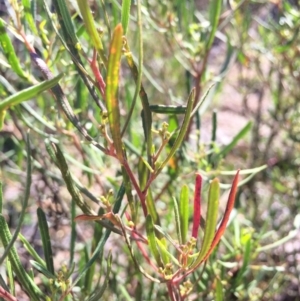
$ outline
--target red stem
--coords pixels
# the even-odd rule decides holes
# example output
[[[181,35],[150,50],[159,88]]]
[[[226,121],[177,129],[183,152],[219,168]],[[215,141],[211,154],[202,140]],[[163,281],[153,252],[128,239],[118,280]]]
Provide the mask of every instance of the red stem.
[[[136,236],[136,232],[133,231],[132,233],[132,237],[136,239],[136,243],[138,247],[141,252],[141,253],[144,258],[152,268],[156,271],[158,271],[158,269],[156,265],[152,262],[147,253],[145,249],[144,248],[143,244],[139,239],[137,234]]]
[[[104,100],[105,98],[105,91],[106,85],[103,78],[97,65],[97,53],[95,49],[94,48],[93,58],[90,62],[90,65],[94,75],[98,84],[98,87],[101,94]]]
[[[176,298],[174,292],[174,287],[172,282],[170,281],[167,283],[168,293],[171,301],[176,301]]]
[[[7,301],[17,301],[17,299],[8,292],[5,290],[3,289],[5,288],[0,287],[0,297]]]
[[[136,180],[134,175],[131,170],[130,166],[129,166],[127,161],[125,160],[124,159],[123,165],[132,183],[136,191],[141,202],[142,207],[145,218],[147,216],[148,212],[146,204],[146,193],[142,192]]]

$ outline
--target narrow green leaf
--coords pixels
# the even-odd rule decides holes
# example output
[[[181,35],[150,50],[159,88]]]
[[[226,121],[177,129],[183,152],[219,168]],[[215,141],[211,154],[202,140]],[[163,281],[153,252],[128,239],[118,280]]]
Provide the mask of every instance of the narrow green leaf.
[[[118,99],[118,90],[119,76],[120,64],[122,48],[122,38],[123,32],[122,25],[120,24],[116,26],[114,31],[110,47],[110,52],[109,56],[108,65],[106,87],[106,99],[108,114],[109,123],[112,137],[117,157],[121,163],[124,161],[123,152],[123,146],[121,138],[120,125],[120,113]]]
[[[1,112],[10,108],[11,107],[16,105],[20,103],[31,99],[35,97],[41,93],[55,86],[64,75],[63,73],[49,80],[44,81],[36,85],[23,90],[16,93],[8,97],[2,101],[0,103],[0,112]]]
[[[20,214],[18,223],[15,231],[7,246],[6,246],[1,258],[0,259],[0,265],[9,253],[10,252],[10,248],[12,248],[17,238],[23,224],[30,194],[31,180],[31,155],[30,150],[31,152],[30,144],[29,135],[27,135],[27,142],[26,146],[27,154],[27,163],[26,180],[26,184],[25,188],[24,199],[22,205],[21,213]]]
[[[218,27],[222,6],[223,1],[221,0],[211,0],[210,3],[210,13],[209,15],[211,28],[208,40],[207,41],[206,48],[208,51],[211,47],[215,37],[216,32]]]
[[[154,225],[156,231],[160,233],[161,234],[176,248],[178,248],[178,242],[172,239],[172,237],[159,226],[158,225]]]
[[[151,173],[155,172],[154,171],[153,169],[147,161],[141,156],[140,158],[144,164],[150,172]]]
[[[252,122],[250,120],[238,133],[232,140],[232,141],[221,150],[220,153],[217,154],[217,158],[224,158],[235,146],[250,130],[252,126]]]
[[[55,132],[57,131],[56,127],[51,124],[51,123],[46,121],[43,116],[42,116],[33,108],[27,103],[23,102],[21,105],[22,109],[26,111],[40,123],[52,131]]]
[[[297,229],[293,230],[291,230],[288,234],[288,235],[270,244],[257,248],[257,252],[265,252],[270,250],[271,249],[279,247],[283,245],[290,240],[294,239],[298,234],[299,230]]]
[[[166,264],[171,262],[171,261],[177,265],[177,266],[181,266],[180,265],[177,259],[167,250],[166,243],[166,239],[164,237],[160,239],[159,240],[156,236],[156,242],[159,248],[162,259],[165,265]]]
[[[62,34],[60,34],[55,25],[53,21],[52,13],[50,11],[47,4],[46,0],[43,0],[44,7],[47,14],[55,32],[60,39],[62,43],[70,54],[79,74],[84,82],[94,100],[102,112],[105,108],[105,107],[98,97],[91,79],[88,76],[88,74],[84,67],[79,54],[79,50],[81,49],[81,46],[76,35],[76,32],[73,25],[70,14],[67,7],[65,0],[53,0],[53,4],[58,17]],[[102,59],[106,67],[106,61],[104,57]],[[48,73],[50,72],[48,69]]]
[[[179,207],[179,211],[181,230],[182,242],[184,245],[187,241],[187,237],[189,222],[189,190],[187,185],[183,185],[182,190],[181,188]]]
[[[33,259],[41,265],[43,266],[47,266],[46,265],[45,261],[41,258],[35,250],[33,246],[28,241],[20,232],[18,236],[18,237],[21,241],[22,242],[24,247],[27,251],[33,258]]]
[[[201,116],[203,115],[208,106],[211,102],[216,90],[216,84],[214,83],[210,85],[203,95],[200,100],[195,106],[191,114],[191,118],[192,117],[197,113]],[[198,111],[199,109],[199,113]]]
[[[134,224],[135,223],[136,223],[137,214],[137,210],[132,192],[132,184],[128,175],[124,167],[122,167],[122,171],[123,179],[125,187],[127,198],[128,203],[130,208],[131,214],[131,218]]]
[[[52,144],[51,140],[47,138],[45,140],[45,146],[48,153],[50,157],[54,164],[58,166],[58,162],[57,160],[55,148]]]
[[[119,219],[119,223],[121,226],[122,232],[124,237],[129,251],[132,259],[136,267],[141,274],[153,282],[160,283],[160,280],[157,279],[148,274],[142,267],[138,262],[136,256],[135,258],[133,247],[132,249],[131,241],[128,236],[127,231],[124,226],[122,221],[118,215],[116,215],[116,218]]]
[[[27,117],[24,113],[23,106],[21,107],[23,108],[17,107],[16,106],[16,111],[20,117],[20,118],[24,123],[25,128],[27,125],[28,129],[29,129],[40,135],[44,137],[51,137],[52,135],[53,134],[48,134],[45,128],[38,127],[33,125],[32,119],[27,118]],[[21,103],[21,105],[23,105],[26,103]]]
[[[208,162],[212,164],[213,164],[212,160],[213,151],[216,140],[217,126],[217,113],[214,109],[212,119],[212,130],[211,139],[210,150],[210,154],[208,156]],[[213,165],[212,165],[213,167],[215,166]]]
[[[261,171],[267,168],[268,167],[267,165],[263,165],[261,166],[249,169],[246,169],[240,170],[239,174],[242,175],[252,174],[256,174]],[[227,171],[223,170],[222,172],[221,170],[219,174],[224,175],[236,175],[237,171],[235,170]]]
[[[147,152],[148,162],[151,167],[152,165],[152,156],[151,152],[152,148],[152,114],[150,108],[148,97],[141,80],[142,74],[142,65],[136,66],[131,52],[127,40],[124,46],[125,52],[124,52],[126,60],[136,84],[135,94],[134,95],[130,110],[126,119],[124,127],[122,131],[122,135],[124,134],[128,125],[134,109],[136,102],[137,96],[139,95],[142,102],[143,109],[141,113],[144,133],[145,138],[147,147]],[[139,63],[143,64],[142,63],[142,55],[143,53],[141,49],[139,57]],[[142,43],[140,43],[140,47],[142,47]]]
[[[102,285],[92,296],[92,297],[87,300],[89,301],[96,301],[100,300],[106,289],[109,283],[110,278],[109,278],[111,270],[112,262],[112,257],[111,252],[110,252],[106,261],[107,263],[107,269],[106,271],[104,283]]]
[[[6,116],[6,110],[2,110],[1,112],[0,110],[0,130],[3,128],[5,116]]]
[[[108,36],[111,37],[111,27],[110,22],[107,11],[107,7],[108,9],[110,8],[106,5],[105,4],[104,0],[102,0],[100,1],[101,5],[101,8],[103,13],[104,19],[105,24],[107,28]]]
[[[3,52],[5,56],[11,67],[16,74],[22,78],[26,79],[30,78],[29,77],[28,73],[24,72],[22,67],[20,64],[18,56],[16,54],[11,40],[5,29],[6,25],[6,24],[2,18],[0,18],[0,45],[2,46]]]
[[[0,287],[1,287],[8,292],[12,292],[14,296],[14,294],[15,294],[13,290],[10,290],[10,289],[6,283],[6,282],[3,278],[1,274],[0,275]],[[9,283],[11,283],[11,279],[9,279]],[[9,260],[6,262],[9,263]],[[12,282],[14,282],[13,279]]]
[[[122,298],[121,299],[125,301],[134,301],[134,300],[130,295],[126,288],[123,284],[119,284],[120,295],[122,295]]]
[[[181,223],[179,211],[178,203],[176,199],[177,198],[172,197],[174,209],[175,217],[175,223],[177,235],[179,243],[180,244],[184,243],[182,241],[181,227]]]
[[[148,193],[146,199],[146,203],[148,211],[149,214],[151,215],[153,222],[154,223],[159,225],[160,223],[159,215],[158,215],[155,204],[152,193],[151,188],[149,188]]]
[[[56,278],[55,275],[54,275],[47,269],[45,265],[40,264],[40,263],[33,260],[30,260],[30,262],[33,268],[34,268],[43,274],[49,279],[54,279]]]
[[[102,59],[104,56],[104,52],[103,45],[98,32],[96,28],[92,14],[89,5],[88,1],[84,0],[77,0],[78,5],[83,19],[85,24],[88,35],[97,51]]]
[[[193,89],[190,94],[188,100],[187,107],[184,119],[178,135],[169,153],[164,161],[158,168],[156,171],[156,174],[160,173],[160,172],[167,164],[171,158],[172,158],[176,151],[181,145],[184,139],[190,120],[190,118],[193,107],[195,95],[195,89]]]
[[[104,246],[112,231],[109,229],[107,229],[96,247],[92,256],[81,271],[79,271],[78,275],[74,280],[72,284],[73,288],[80,280],[85,274],[87,271],[92,265],[99,257],[103,251]],[[118,192],[113,209],[113,213],[116,214],[119,212],[125,192],[125,188],[123,182]]]
[[[66,184],[68,190],[73,199],[78,207],[86,214],[95,215],[95,213],[91,208],[84,200],[82,196],[76,186],[74,182],[67,163],[62,151],[61,150],[57,144],[51,143],[52,148],[55,156],[55,162],[60,170],[63,178]],[[51,156],[53,156],[53,152],[50,152]],[[48,146],[48,150],[49,152],[49,148]]]
[[[236,48],[231,45],[232,40],[228,35],[227,38],[227,42],[226,46],[227,46],[226,56],[224,61],[221,67],[218,75],[221,79],[226,75],[229,70],[230,67],[232,62],[235,61],[236,57]],[[222,82],[222,81],[221,80],[217,82],[217,87],[218,89]],[[242,3],[243,1],[247,1],[248,0],[244,0],[239,3]]]
[[[6,263],[6,268],[8,276],[9,284],[10,288],[10,292],[11,291],[14,296],[16,292],[15,283],[16,285],[15,281],[15,278],[11,262],[9,261],[11,260],[7,260]]]
[[[209,190],[208,200],[208,204],[206,218],[206,223],[204,233],[204,238],[203,238],[201,250],[197,258],[193,264],[192,264],[191,268],[195,268],[196,267],[202,262],[210,248],[215,235],[219,206],[219,199],[220,195],[219,180],[216,178],[211,182]]]
[[[158,248],[156,241],[155,232],[155,230],[153,222],[151,215],[147,215],[146,220],[146,229],[149,247],[150,250],[152,255],[153,255],[158,265],[158,266],[163,267],[163,263]]]
[[[216,301],[222,301],[224,300],[223,287],[221,280],[218,278],[216,278],[216,283],[217,281],[216,285],[215,298]]]
[[[40,301],[44,295],[28,275],[24,269],[22,265],[19,257],[15,247],[13,245],[9,250],[8,257],[11,263],[14,272],[18,280],[24,288],[30,297],[30,300],[36,301]],[[5,219],[1,213],[0,215],[0,237],[4,247],[7,248],[12,238],[10,231]]]
[[[238,170],[233,181],[231,189],[229,195],[225,212],[219,227],[216,233],[215,234],[213,241],[210,247],[210,249],[205,256],[204,260],[206,260],[213,250],[220,240],[222,236],[226,229],[227,224],[231,213],[234,206],[236,193],[237,193],[239,177],[239,170]]]
[[[90,294],[92,286],[94,276],[95,272],[96,262],[94,262],[87,271],[87,273],[85,274],[83,287],[84,291],[88,294]],[[90,246],[86,245],[85,244],[84,250],[85,262],[88,262],[90,253]]]
[[[162,261],[163,261],[164,265],[170,263],[170,256],[168,255],[172,255],[167,251],[166,244],[166,240],[163,236],[161,239],[158,239],[156,236],[155,239],[160,252]]]
[[[66,40],[68,45],[71,45],[77,48],[80,48],[80,46],[72,20],[65,0],[54,0],[53,3],[57,9],[56,10],[57,13],[59,17],[58,19],[60,23],[61,29]]]
[[[71,267],[74,261],[75,245],[77,232],[76,234],[76,227],[75,220],[74,220],[76,216],[76,204],[74,200],[72,198],[71,203],[71,230],[70,247],[70,254],[69,267]]]
[[[25,18],[29,26],[31,31],[32,31],[37,37],[38,33],[35,23],[34,18],[31,12],[31,1],[29,0],[22,0],[22,3],[24,8]]]
[[[144,292],[145,290],[143,288],[143,283],[142,281],[138,281],[135,291],[134,298],[134,300],[142,300],[143,298]],[[149,300],[152,300],[151,295],[151,293],[149,296],[149,292],[147,295]],[[151,287],[150,290],[151,292]]]
[[[2,213],[3,207],[3,189],[2,191],[3,186],[1,180],[0,182],[0,215]]]
[[[149,107],[151,111],[151,112],[159,114],[185,114],[187,109],[186,106],[175,106],[157,105],[150,105]]]
[[[112,1],[111,6],[111,13],[112,19],[111,17],[112,21],[113,27],[116,27],[120,21],[120,16],[118,6],[114,3],[116,2]]]
[[[124,47],[126,51],[125,55],[127,59],[128,64],[135,80],[136,86],[132,104],[129,112],[128,113],[128,117],[126,121],[123,129],[122,134],[123,135],[125,131],[131,117],[136,101],[138,94],[142,102],[143,109],[141,115],[145,138],[148,161],[149,165],[152,166],[152,116],[151,112],[149,108],[149,103],[147,95],[145,90],[142,84],[143,66],[143,34],[141,1],[138,0],[136,4],[137,4],[137,30],[138,56],[138,66],[137,68],[133,58],[128,45],[128,41],[126,40]]]
[[[250,260],[251,260],[252,239],[252,238],[250,234],[249,235],[247,242],[246,240],[245,246],[242,266],[239,270],[237,275],[235,279],[235,286],[237,287],[241,282],[244,278],[244,274],[247,272]]]
[[[38,208],[37,211],[38,223],[41,236],[44,253],[47,268],[51,274],[55,275],[53,260],[52,249],[48,225],[45,214],[41,208]]]
[[[124,32],[124,35],[126,35],[128,27],[130,16],[130,14],[131,0],[122,0],[122,8],[121,21]]]

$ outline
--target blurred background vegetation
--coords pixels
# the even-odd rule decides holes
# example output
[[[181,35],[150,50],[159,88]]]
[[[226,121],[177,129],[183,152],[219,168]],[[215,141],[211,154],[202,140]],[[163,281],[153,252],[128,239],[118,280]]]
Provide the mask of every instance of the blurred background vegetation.
[[[204,179],[203,195],[205,203],[209,180],[216,176],[220,179],[222,191],[220,212],[224,212],[231,176],[240,168],[243,176],[231,221],[217,250],[209,259],[206,265],[190,276],[193,288],[185,300],[300,300],[300,200],[300,102],[300,13],[298,1],[231,0],[225,1],[145,0],[141,2],[143,54],[143,70],[142,83],[151,105],[184,106],[192,88],[196,86],[196,104],[208,93],[192,121],[183,144],[151,189],[161,224],[171,235],[175,230],[172,196],[179,196],[182,185],[186,183],[193,192],[195,172],[200,172]],[[21,230],[24,240],[17,239],[15,243],[22,264],[49,300],[96,300],[102,294],[101,300],[167,300],[168,296],[164,286],[144,278],[133,265],[127,246],[114,232],[107,242],[101,255],[84,276],[78,277],[104,233],[102,225],[90,222],[73,223],[74,217],[82,213],[68,193],[64,179],[47,150],[51,143],[59,143],[77,186],[84,199],[95,212],[103,210],[95,203],[115,196],[122,182],[122,173],[115,159],[106,156],[82,137],[59,108],[51,93],[44,92],[25,102],[8,108],[0,134],[1,180],[3,184],[3,199],[2,212],[12,233],[18,227],[28,180],[26,141],[29,128],[32,165],[32,182]],[[51,1],[33,0],[14,1],[0,0],[0,96],[2,100],[44,79],[42,74],[31,61],[30,55],[19,30],[23,30],[29,42],[55,75],[63,72],[64,76],[60,83],[82,125],[95,140],[101,141],[99,126],[104,118],[81,78],[70,54],[62,44],[54,27],[59,29],[59,19],[55,13],[55,6]],[[103,43],[104,53],[108,54],[112,31],[121,20],[121,1],[94,0],[89,2],[97,28]],[[140,157],[145,151],[141,118],[142,103],[138,100],[123,139],[134,173],[143,174]],[[89,61],[93,56],[93,46],[75,1],[66,1],[81,48],[81,58],[90,78],[94,76]],[[133,100],[136,87],[126,60],[122,59],[119,91],[121,122],[125,122]],[[33,246],[39,257],[44,258],[45,246],[41,239],[41,220],[36,211],[38,207],[42,209],[50,235],[55,274],[54,279],[38,264],[24,241]],[[0,265],[0,286],[21,300],[31,300],[16,277],[9,275],[8,260]],[[139,35],[136,4],[133,0],[126,37],[136,63],[140,55]],[[160,114],[154,112],[152,126],[157,132],[165,121],[171,133],[182,123],[182,114]],[[18,63],[7,50],[6,37],[11,41]],[[79,279],[70,294],[65,294],[73,279]],[[221,3],[221,10],[214,27],[213,16],[217,14],[217,3]],[[160,135],[153,133],[153,144],[159,147]],[[137,257],[141,262],[145,258],[136,252]],[[165,152],[172,146],[172,138],[166,148]],[[121,211],[126,211],[125,202]]]

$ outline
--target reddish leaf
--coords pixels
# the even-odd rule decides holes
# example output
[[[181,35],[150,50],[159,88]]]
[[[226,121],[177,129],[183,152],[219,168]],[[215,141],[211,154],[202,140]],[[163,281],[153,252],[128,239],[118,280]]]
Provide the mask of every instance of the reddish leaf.
[[[202,178],[200,174],[198,174],[197,173],[195,182],[194,201],[194,211],[193,220],[192,237],[197,238],[198,236],[198,232],[200,224],[201,212],[201,194]]]
[[[108,212],[108,213],[101,215],[85,215],[85,214],[77,216],[74,220],[77,221],[93,221],[105,219],[109,220],[112,223],[116,226],[120,226],[118,219],[115,216],[112,212]]]

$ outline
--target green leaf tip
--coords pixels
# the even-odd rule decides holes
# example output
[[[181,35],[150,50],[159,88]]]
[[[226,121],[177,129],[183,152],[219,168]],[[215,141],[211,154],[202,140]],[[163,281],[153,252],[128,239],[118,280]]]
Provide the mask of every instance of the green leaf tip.
[[[131,0],[122,0],[122,12],[121,17],[122,25],[124,30],[124,34],[128,33],[127,32],[129,22],[130,18],[130,12]]]

